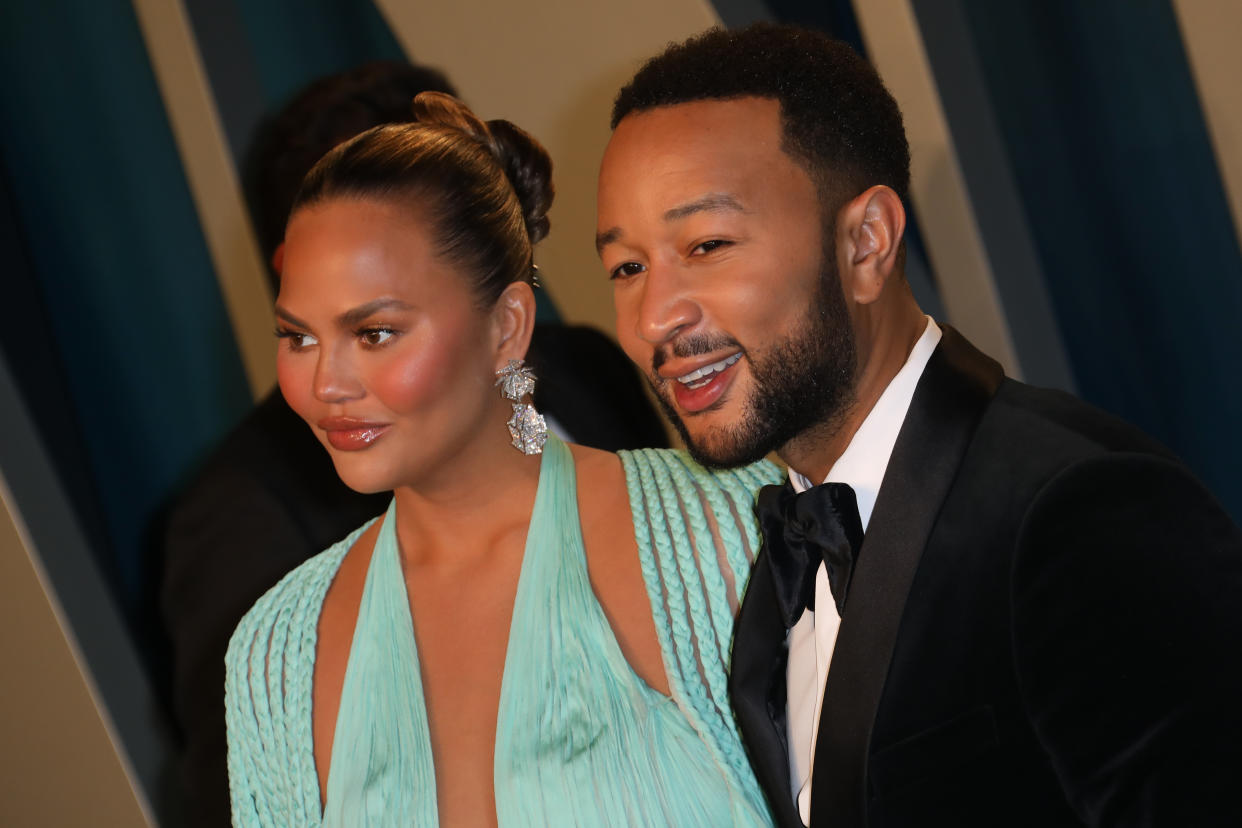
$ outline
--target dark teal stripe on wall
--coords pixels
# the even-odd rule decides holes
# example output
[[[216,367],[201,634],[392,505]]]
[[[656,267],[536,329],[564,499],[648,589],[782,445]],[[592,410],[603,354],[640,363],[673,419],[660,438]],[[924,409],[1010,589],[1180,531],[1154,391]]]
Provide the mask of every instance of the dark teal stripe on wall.
[[[371,0],[248,0],[237,4],[242,24],[247,32],[262,88],[269,105],[279,106],[314,78],[350,68],[364,61],[376,59],[404,59],[404,53]]]
[[[964,4],[1017,178],[1081,395],[1141,426],[1179,453],[1218,495],[1236,518],[1242,520],[1242,479],[1236,471],[1242,458],[1242,386],[1236,371],[1242,348],[1242,259],[1172,7],[1164,0],[1027,0],[1004,3],[969,0]]]
[[[71,408],[86,447],[75,462],[88,471],[105,518],[109,549],[103,564],[122,584],[122,597],[133,618],[146,588],[143,556],[154,516],[183,473],[248,408],[250,396],[196,215],[131,6],[127,0],[48,0],[40,3],[6,4],[0,10],[0,67],[6,80],[0,87],[0,161],[12,191],[18,227],[49,318],[45,341],[25,343],[28,348],[48,348],[62,364],[69,396],[65,401],[50,384],[25,390],[35,416],[61,405]],[[23,359],[19,349],[6,355],[12,363]]]
[[[312,80],[374,59],[402,59],[404,53],[371,0],[245,0],[184,0],[235,162],[240,163],[261,120]]]
[[[974,218],[982,237],[1011,338],[1026,383],[1074,392],[1076,388],[1047,287],[1007,150],[987,89],[986,82],[963,11],[961,0],[913,0],[912,5],[951,135],[957,159],[969,192]]]
[[[3,300],[0,304],[0,347],[4,354],[21,358],[6,360],[20,394],[13,402],[26,412],[26,400],[43,400],[37,419],[29,416],[58,473],[59,481],[73,504],[79,524],[93,549],[107,550],[110,546],[94,480],[81,460],[87,454],[79,421],[73,409],[65,367],[49,339],[52,323],[25,241],[17,222],[16,208],[9,183],[0,169],[0,271],[3,275]],[[13,423],[0,423],[0,432],[7,441],[15,434]],[[14,470],[0,468],[11,476]]]

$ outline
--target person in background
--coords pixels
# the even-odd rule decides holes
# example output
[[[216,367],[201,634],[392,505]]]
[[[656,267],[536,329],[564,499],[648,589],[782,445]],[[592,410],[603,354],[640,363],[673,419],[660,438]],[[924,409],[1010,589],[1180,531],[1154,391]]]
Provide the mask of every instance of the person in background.
[[[643,368],[697,459],[717,467],[748,463],[774,450],[789,467],[789,481],[759,494],[758,512],[765,540],[740,609],[732,650],[731,697],[756,771],[782,825],[832,828],[950,826],[1242,826],[1242,800],[1233,788],[1242,771],[1242,532],[1182,464],[1138,430],[1067,395],[1017,383],[957,332],[922,313],[903,274],[909,153],[900,111],[873,68],[846,45],[804,28],[757,25],[739,30],[714,30],[676,45],[649,61],[619,93],[599,183],[598,246],[614,285],[618,335],[631,358]]]
[[[751,513],[755,485],[780,476],[770,463],[712,475],[678,451],[646,450],[616,454],[561,442],[530,403],[535,381],[524,361],[534,325],[533,248],[548,233],[552,160],[534,139],[507,121],[482,122],[453,97],[427,92],[415,98],[416,123],[375,127],[332,151],[309,173],[291,211],[276,311],[279,326],[278,373],[281,392],[323,445],[343,481],[360,492],[393,492],[387,512],[297,568],[247,612],[229,644],[225,701],[234,823],[240,826],[326,825],[766,825],[770,820],[727,705],[725,675],[733,612],[758,539]]]
[[[171,507],[164,527],[161,604],[172,655],[172,706],[180,737],[176,773],[187,821],[194,826],[221,826],[229,822],[223,699],[224,657],[229,637],[248,607],[290,570],[387,507],[389,495],[356,493],[341,482],[321,445],[276,389],[269,393],[217,448]],[[294,197],[307,171],[334,146],[376,125],[411,121],[411,100],[422,91],[454,92],[445,75],[433,69],[400,61],[376,61],[313,82],[259,130],[244,166],[247,197],[261,249],[270,266],[273,294],[278,290],[284,229]],[[642,395],[640,382],[631,365],[608,338],[590,328],[540,324],[536,336],[542,346],[530,360],[538,376],[546,378],[537,401],[580,442],[609,449],[667,445],[660,420]]]

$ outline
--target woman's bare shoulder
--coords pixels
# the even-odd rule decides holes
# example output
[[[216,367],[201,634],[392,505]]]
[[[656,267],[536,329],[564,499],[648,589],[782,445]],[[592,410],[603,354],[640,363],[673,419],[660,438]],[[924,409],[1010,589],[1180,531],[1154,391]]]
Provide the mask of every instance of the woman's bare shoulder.
[[[624,539],[632,536],[632,523],[624,468],[618,454],[580,445],[571,445],[575,468],[580,519],[587,543],[604,538]]]
[[[572,445],[577,477],[579,512],[592,587],[624,655],[636,674],[651,687],[667,696],[670,692],[659,646],[649,598],[641,570],[633,520],[623,465],[618,454]]]
[[[620,458],[616,453],[578,444],[570,443],[569,447],[573,456],[576,473],[579,478],[613,475],[623,482],[623,470]]]

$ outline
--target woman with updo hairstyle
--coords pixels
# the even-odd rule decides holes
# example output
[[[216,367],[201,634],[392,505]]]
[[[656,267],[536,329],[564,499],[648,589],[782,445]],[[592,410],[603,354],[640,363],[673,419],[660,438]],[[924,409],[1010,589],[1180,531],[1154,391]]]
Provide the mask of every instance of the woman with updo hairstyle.
[[[709,473],[680,452],[651,450],[615,454],[565,444],[548,432],[529,401],[535,378],[522,363],[534,324],[533,248],[549,231],[551,160],[535,139],[506,121],[483,122],[451,96],[426,92],[415,99],[416,123],[377,127],[334,149],[308,174],[288,220],[278,301],[278,378],[283,395],[324,445],[344,483],[361,492],[394,492],[388,511],[290,573],[249,611],[232,638],[227,658],[226,709],[233,819],[239,826],[366,825],[764,825],[772,819],[749,766],[730,712],[725,679],[733,617],[757,546],[752,493],[781,475],[771,464]]]

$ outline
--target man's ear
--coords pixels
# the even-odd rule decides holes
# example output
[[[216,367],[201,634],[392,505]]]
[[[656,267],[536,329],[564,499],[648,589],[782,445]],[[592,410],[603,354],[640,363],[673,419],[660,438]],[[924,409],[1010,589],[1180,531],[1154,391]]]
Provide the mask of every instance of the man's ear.
[[[859,304],[870,304],[879,298],[890,278],[898,270],[901,246],[906,220],[904,208],[895,191],[884,185],[875,185],[846,204],[838,215],[839,226],[845,235],[843,239],[846,255],[843,263],[847,271],[843,275],[846,295]]]
[[[531,285],[525,282],[513,282],[506,287],[498,299],[493,310],[493,319],[496,347],[495,370],[504,367],[510,359],[523,359],[528,349],[534,325],[535,311],[535,300]]]

